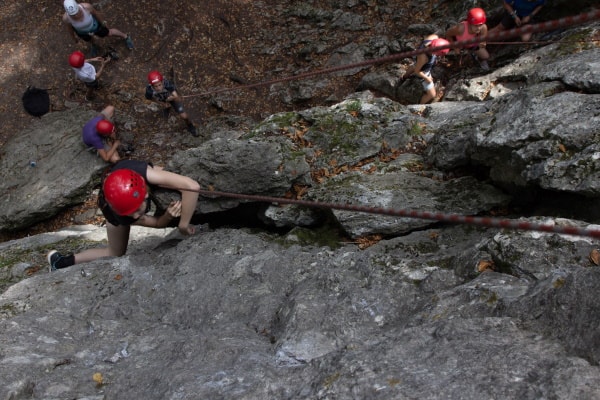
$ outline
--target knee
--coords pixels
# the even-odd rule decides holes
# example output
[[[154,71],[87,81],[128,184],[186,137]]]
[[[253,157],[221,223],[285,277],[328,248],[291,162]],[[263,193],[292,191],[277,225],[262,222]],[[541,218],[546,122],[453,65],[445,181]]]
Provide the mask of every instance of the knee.
[[[108,119],[112,119],[113,116],[115,111],[115,107],[111,105],[108,106],[107,106],[102,110],[102,114]]]

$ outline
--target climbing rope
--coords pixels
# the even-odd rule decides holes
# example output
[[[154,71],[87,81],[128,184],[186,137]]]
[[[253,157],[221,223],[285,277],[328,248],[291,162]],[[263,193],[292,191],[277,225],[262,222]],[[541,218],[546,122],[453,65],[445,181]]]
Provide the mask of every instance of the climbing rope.
[[[600,41],[600,39],[587,39],[585,40],[558,40],[536,41],[513,41],[501,42],[493,41],[495,42],[486,41],[486,45],[526,45],[530,44],[545,45],[557,43],[562,44],[576,44],[583,43],[596,42]]]
[[[222,197],[259,202],[277,204],[290,204],[314,208],[350,211],[409,218],[430,220],[439,222],[526,231],[532,231],[582,236],[600,239],[600,229],[593,228],[594,224],[584,228],[568,225],[560,225],[553,223],[537,223],[529,221],[460,215],[460,214],[402,209],[393,209],[360,205],[343,204],[256,195],[242,194],[217,191],[200,190],[194,191],[205,197],[211,198]],[[284,82],[303,79],[319,75],[360,67],[385,63],[391,61],[415,56],[428,51],[436,51],[449,48],[461,48],[471,44],[484,41],[491,44],[515,44],[514,42],[490,41],[496,39],[507,39],[519,36],[525,33],[533,33],[553,30],[586,22],[600,19],[600,10],[593,11],[551,21],[528,25],[522,27],[491,34],[483,37],[454,42],[449,45],[400,53],[385,57],[352,64],[322,69],[297,75],[229,88],[220,89],[202,93],[185,96],[190,97],[208,96],[223,92],[253,88]],[[181,191],[191,191],[187,189],[177,189]]]
[[[394,209],[378,207],[372,207],[361,205],[343,204],[266,196],[234,193],[210,190],[195,190],[178,188],[174,190],[194,192],[208,198],[224,197],[278,205],[287,204],[303,206],[311,208],[330,209],[409,218],[414,219],[421,219],[454,224],[459,224],[493,228],[499,228],[512,230],[529,231],[563,234],[595,238],[600,240],[600,231],[594,224],[584,228],[571,225],[558,225],[554,223],[539,223],[528,221],[487,217],[469,216],[452,213],[435,212],[406,209]]]
[[[477,37],[470,39],[453,42],[448,45],[424,49],[419,49],[395,54],[388,56],[356,63],[326,68],[285,77],[249,84],[228,88],[224,88],[196,94],[181,96],[185,98],[196,97],[205,97],[229,91],[250,89],[279,83],[305,79],[320,75],[328,74],[345,70],[374,65],[388,63],[388,62],[411,57],[427,52],[433,52],[444,49],[453,48],[462,48],[468,45],[497,39],[501,40],[516,37],[526,33],[535,33],[554,30],[600,19],[600,9],[595,9],[591,11],[573,16],[564,17],[559,19],[535,24],[531,24],[516,28],[499,32],[495,32],[482,37]]]

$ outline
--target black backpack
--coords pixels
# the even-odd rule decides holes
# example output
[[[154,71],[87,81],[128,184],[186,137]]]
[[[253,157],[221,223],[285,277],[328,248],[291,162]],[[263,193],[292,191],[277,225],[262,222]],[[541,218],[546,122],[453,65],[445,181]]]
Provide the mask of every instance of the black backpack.
[[[50,100],[49,95],[47,90],[29,86],[26,90],[22,97],[23,106],[28,113],[33,116],[40,117],[48,112],[50,107]]]

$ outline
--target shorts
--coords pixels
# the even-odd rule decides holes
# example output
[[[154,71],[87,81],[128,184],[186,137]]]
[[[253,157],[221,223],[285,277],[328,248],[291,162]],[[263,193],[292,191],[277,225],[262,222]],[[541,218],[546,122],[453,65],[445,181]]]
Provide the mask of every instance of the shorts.
[[[83,33],[76,31],[77,36],[83,40],[88,42],[92,40],[92,36],[94,35],[100,37],[104,37],[108,36],[109,32],[109,30],[105,25],[101,24],[100,23],[97,30],[93,32]]]
[[[422,85],[424,91],[428,91],[434,88],[435,85],[433,81],[432,82],[428,82],[428,81],[422,79],[421,81]],[[429,77],[432,75],[429,73],[425,74]]]
[[[99,87],[99,81],[97,80],[95,80],[91,82],[84,82],[85,85],[89,88],[98,89]]]
[[[184,112],[183,104],[178,102],[172,101],[169,102],[169,103],[174,110],[179,114],[185,113]]]

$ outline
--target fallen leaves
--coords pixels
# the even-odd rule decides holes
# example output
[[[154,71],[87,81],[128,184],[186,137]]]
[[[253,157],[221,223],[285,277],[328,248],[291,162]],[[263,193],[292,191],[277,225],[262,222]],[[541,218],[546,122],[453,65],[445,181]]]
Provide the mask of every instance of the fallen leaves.
[[[363,250],[377,243],[383,239],[383,236],[380,234],[372,234],[374,235],[369,235],[356,239],[356,243],[358,244],[359,249]]]
[[[93,374],[93,380],[97,385],[101,385],[104,383],[104,379],[102,374],[98,372],[97,372]]]
[[[485,260],[480,260],[477,265],[477,270],[480,274],[481,273],[488,271],[495,271],[495,265],[493,261],[491,260],[487,260],[483,259]]]
[[[589,259],[591,263],[597,266],[600,265],[600,250],[596,249],[594,249],[590,252],[589,257]]]

